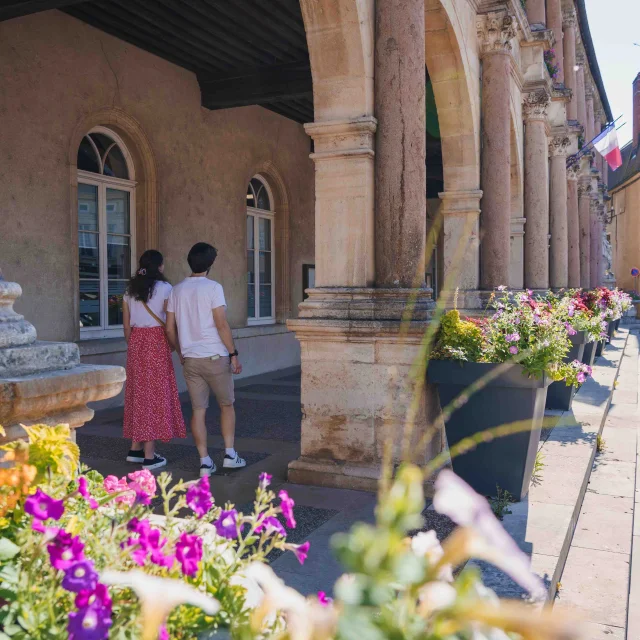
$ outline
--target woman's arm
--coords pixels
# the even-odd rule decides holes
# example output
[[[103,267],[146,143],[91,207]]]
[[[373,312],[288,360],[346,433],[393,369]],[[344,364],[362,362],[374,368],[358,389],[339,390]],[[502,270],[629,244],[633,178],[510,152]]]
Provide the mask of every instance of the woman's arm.
[[[130,311],[126,299],[123,298],[123,318],[124,334],[125,340],[128,344],[130,337],[131,332],[130,317]]]

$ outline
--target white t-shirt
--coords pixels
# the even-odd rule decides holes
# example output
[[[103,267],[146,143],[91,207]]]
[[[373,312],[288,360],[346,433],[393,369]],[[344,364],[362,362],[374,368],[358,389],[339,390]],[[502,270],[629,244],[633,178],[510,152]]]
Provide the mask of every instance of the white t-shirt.
[[[132,327],[145,328],[156,327],[161,326],[151,315],[145,308],[142,302],[125,294],[123,299],[127,302],[130,312],[130,323]],[[156,281],[154,288],[148,301],[147,305],[161,320],[166,321],[166,314],[164,310],[164,305],[172,290],[172,286],[168,282]]]
[[[226,305],[223,288],[220,284],[204,276],[188,277],[173,288],[169,297],[168,310],[175,314],[182,357],[201,358],[210,357],[215,355],[228,356],[228,351],[221,340],[214,321],[212,310]]]

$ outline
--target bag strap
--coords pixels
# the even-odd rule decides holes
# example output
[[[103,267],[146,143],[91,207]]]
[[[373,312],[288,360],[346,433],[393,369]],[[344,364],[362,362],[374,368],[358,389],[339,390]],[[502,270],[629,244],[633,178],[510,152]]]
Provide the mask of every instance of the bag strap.
[[[147,312],[164,328],[166,328],[166,323],[159,318],[149,307],[146,302],[142,302],[143,305]]]

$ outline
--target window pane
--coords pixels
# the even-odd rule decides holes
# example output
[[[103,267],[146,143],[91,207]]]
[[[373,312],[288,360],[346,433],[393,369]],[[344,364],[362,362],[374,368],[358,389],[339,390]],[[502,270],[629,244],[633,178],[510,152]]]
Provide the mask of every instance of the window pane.
[[[97,204],[98,198],[98,186],[78,183],[78,218],[79,230],[84,231],[98,231],[98,208]]]
[[[126,161],[122,152],[117,145],[112,148],[107,157],[104,164],[104,174],[108,176],[112,176],[118,178],[129,179],[128,171]]]
[[[91,133],[89,135],[94,142],[100,154],[100,157],[103,158],[108,148],[113,144],[113,140],[107,136],[103,134],[99,133]]]
[[[96,173],[100,173],[99,162],[95,150],[85,135],[79,147],[77,159],[77,169]]]
[[[261,318],[272,317],[272,315],[271,285],[260,285],[260,291],[259,312]]]
[[[308,288],[315,288],[315,267],[310,267],[308,271]]]
[[[260,252],[259,257],[259,278],[260,284],[271,284],[271,252]]]
[[[125,236],[121,236],[107,235],[107,252],[108,274],[108,278],[126,279],[131,276],[130,259],[130,254],[129,237]]]
[[[255,249],[254,240],[254,217],[249,215],[247,217],[247,249]]]
[[[123,325],[122,304],[122,298],[127,285],[127,280],[117,281],[110,280],[108,283],[108,321],[109,325]]]
[[[248,290],[247,288],[248,294],[247,303],[248,307],[247,310],[247,314],[249,318],[255,318],[255,284],[248,284]]]
[[[254,194],[251,185],[249,185],[246,196],[247,206],[252,207],[256,207],[256,203]]]
[[[257,208],[260,209],[270,211],[271,207],[267,191],[263,184],[260,189],[257,193]]]
[[[80,327],[100,327],[100,284],[98,280],[92,281],[86,281],[80,280]]]
[[[260,250],[267,251],[271,251],[271,220],[264,218],[259,218],[259,246]]]
[[[254,251],[250,250],[247,253],[247,282],[251,283],[255,282],[255,265],[254,261],[255,259],[254,255]]]
[[[107,188],[106,192],[107,202],[106,206],[107,216],[107,231],[110,233],[125,234],[130,234],[129,205],[129,192],[115,189]]]
[[[98,237],[97,233],[86,233],[81,232],[79,235],[79,277],[86,278],[99,279],[99,258]]]

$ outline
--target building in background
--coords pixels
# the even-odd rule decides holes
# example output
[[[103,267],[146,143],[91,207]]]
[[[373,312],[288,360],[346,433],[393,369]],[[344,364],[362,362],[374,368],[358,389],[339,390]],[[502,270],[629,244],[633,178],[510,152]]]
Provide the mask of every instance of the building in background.
[[[609,174],[609,190],[611,201],[607,229],[607,236],[611,247],[613,268],[618,286],[627,290],[638,290],[638,278],[631,273],[632,269],[640,269],[640,101],[640,72],[632,83],[633,99],[633,138],[622,150],[623,164],[619,169]]]

